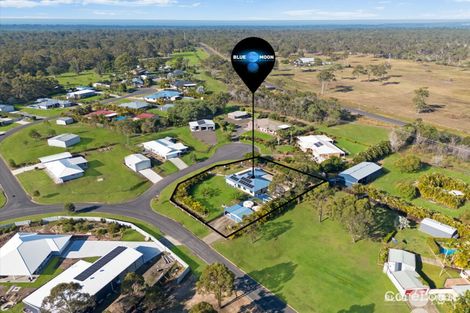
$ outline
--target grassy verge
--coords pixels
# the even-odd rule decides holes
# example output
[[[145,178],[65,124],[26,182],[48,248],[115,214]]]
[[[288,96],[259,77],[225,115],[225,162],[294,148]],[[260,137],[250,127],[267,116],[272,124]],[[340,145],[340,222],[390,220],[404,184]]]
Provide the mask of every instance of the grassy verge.
[[[50,117],[59,116],[61,113],[66,112],[70,109],[64,108],[57,108],[45,110],[41,109],[37,109],[25,107],[24,107],[20,109],[20,110],[29,114],[30,114],[43,117]]]
[[[7,199],[3,191],[1,189],[0,192],[0,208],[4,208],[2,207],[6,204],[7,200]]]
[[[136,231],[132,229],[126,229],[123,233],[121,239],[123,241],[145,241],[145,237],[143,235]]]
[[[384,303],[384,295],[386,291],[396,289],[381,269],[381,264],[377,264],[380,244],[366,240],[352,244],[349,235],[340,224],[329,220],[319,223],[311,208],[305,204],[301,204],[281,217],[267,223],[262,227],[259,239],[253,243],[248,235],[231,241],[216,242],[215,248],[254,278],[265,286],[300,312],[353,312],[408,312],[407,306],[402,303]]]
[[[185,246],[174,246],[171,250],[179,256],[188,264],[191,269],[192,273],[197,277],[199,277],[207,264],[201,259],[195,255],[190,251],[190,249]]]

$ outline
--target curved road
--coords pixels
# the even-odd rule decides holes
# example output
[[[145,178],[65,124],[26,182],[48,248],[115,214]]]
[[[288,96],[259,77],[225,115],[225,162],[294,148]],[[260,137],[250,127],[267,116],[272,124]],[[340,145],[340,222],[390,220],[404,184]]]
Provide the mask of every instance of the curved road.
[[[162,215],[152,210],[149,202],[167,186],[176,180],[192,172],[220,161],[240,159],[247,153],[251,152],[251,146],[239,143],[232,143],[218,149],[214,155],[210,158],[164,178],[137,198],[126,203],[112,204],[77,204],[77,209],[83,212],[92,211],[97,213],[102,212],[116,214],[138,219],[146,222],[161,230],[165,234],[173,238],[190,249],[196,255],[209,264],[217,262],[226,264],[236,275],[237,289],[252,300],[252,305],[256,306],[264,312],[295,312],[295,311],[237,267],[177,222]],[[0,221],[9,219],[27,217],[31,215],[48,213],[63,212],[63,205],[40,205],[32,202],[17,180],[12,174],[4,160],[0,157],[0,182],[8,199],[6,206],[0,210]],[[20,130],[33,124],[29,124],[15,128],[0,137],[0,142]]]

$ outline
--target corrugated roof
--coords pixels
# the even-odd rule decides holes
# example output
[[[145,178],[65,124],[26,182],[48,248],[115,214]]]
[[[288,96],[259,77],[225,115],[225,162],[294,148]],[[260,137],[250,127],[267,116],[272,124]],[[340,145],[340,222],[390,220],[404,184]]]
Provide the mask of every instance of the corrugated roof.
[[[382,167],[372,162],[362,162],[340,173],[339,175],[349,175],[358,180],[362,179],[380,170],[381,170]]]
[[[426,288],[423,284],[418,278],[420,277],[418,273],[414,271],[410,271],[407,270],[403,271],[392,272],[392,275],[396,278],[399,283],[405,290],[410,289],[415,289]]]
[[[402,263],[414,268],[416,267],[416,258],[415,254],[403,250],[397,249],[389,249],[388,262]]]
[[[58,160],[70,158],[72,157],[72,154],[69,152],[64,152],[62,153],[56,154],[39,158],[40,162],[43,163],[52,162]]]
[[[436,237],[443,237],[443,233],[451,237],[457,232],[457,229],[448,225],[444,224],[432,219],[428,218],[424,218],[421,222],[419,226],[420,230],[429,234]]]

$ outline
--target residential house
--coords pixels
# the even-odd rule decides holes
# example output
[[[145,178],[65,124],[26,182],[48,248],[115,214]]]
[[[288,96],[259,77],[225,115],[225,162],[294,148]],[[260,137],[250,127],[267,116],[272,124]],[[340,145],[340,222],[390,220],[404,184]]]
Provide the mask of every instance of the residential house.
[[[14,121],[13,119],[9,118],[0,118],[0,126],[4,126],[11,125]]]
[[[144,100],[151,103],[155,103],[159,101],[160,100],[169,101],[173,101],[182,99],[182,93],[177,90],[171,89],[165,89],[155,93],[144,97]]]
[[[177,158],[188,150],[188,147],[183,144],[178,142],[174,139],[170,137],[165,138],[146,142],[142,144],[145,151],[155,154],[165,159]]]
[[[171,85],[172,88],[178,89],[193,88],[197,86],[197,84],[193,82],[189,81],[181,80],[175,80]]]
[[[157,118],[158,116],[154,114],[145,112],[145,113],[138,114],[138,115],[134,117],[134,120],[151,119]]]
[[[93,112],[92,112],[86,115],[89,119],[92,116],[103,116],[109,119],[113,118],[119,115],[114,111],[108,110],[98,110]]]
[[[84,90],[80,90],[72,92],[67,93],[66,97],[69,99],[77,100],[85,98],[94,96],[97,94],[95,90],[85,89]]]
[[[68,181],[82,177],[84,175],[84,171],[81,167],[77,165],[72,163],[69,159],[62,159],[60,160],[54,161],[46,163],[44,165],[46,172],[56,184],[60,184]]]
[[[332,157],[341,157],[345,156],[345,152],[340,149],[333,144],[334,140],[324,135],[312,135],[308,136],[299,136],[297,142],[299,146],[302,151],[308,153],[312,153],[313,156],[316,162],[320,163]]]
[[[299,66],[311,66],[315,64],[315,58],[311,57],[302,57],[300,58],[299,58],[294,61],[294,65]]]
[[[189,122],[189,126],[191,131],[193,132],[198,131],[205,131],[209,130],[211,131],[215,131],[215,125],[214,121],[206,119],[202,119],[202,120],[193,121]]]
[[[20,276],[25,276],[30,277],[39,274],[52,256],[60,255],[66,248],[69,244],[72,236],[68,235],[56,235],[32,233],[26,233],[18,232],[0,248],[0,276],[9,276],[13,277]]]
[[[270,134],[272,135],[276,135],[278,131],[287,129],[291,127],[290,125],[282,122],[266,118],[262,118],[264,119],[256,119],[255,122],[255,129],[264,133]]]
[[[123,108],[138,110],[144,110],[148,108],[149,108],[149,104],[145,102],[137,101],[133,101],[135,102],[129,102],[120,104],[119,106]]]
[[[236,111],[228,113],[228,118],[235,120],[240,120],[245,119],[250,117],[250,114],[248,112],[244,111]]]
[[[264,199],[272,180],[272,175],[263,170],[259,168],[255,168],[253,177],[252,169],[248,169],[234,174],[228,175],[225,177],[226,183],[254,197],[261,197]]]
[[[40,98],[42,99],[37,99],[35,104],[32,107],[45,110],[56,108],[65,108],[70,107],[72,106],[72,102],[65,100],[54,99],[46,98]]]
[[[429,287],[424,285],[420,280],[420,276],[416,271],[416,255],[407,251],[396,249],[389,249],[388,260],[384,265],[383,270],[387,275],[402,296],[414,294],[427,294]]]

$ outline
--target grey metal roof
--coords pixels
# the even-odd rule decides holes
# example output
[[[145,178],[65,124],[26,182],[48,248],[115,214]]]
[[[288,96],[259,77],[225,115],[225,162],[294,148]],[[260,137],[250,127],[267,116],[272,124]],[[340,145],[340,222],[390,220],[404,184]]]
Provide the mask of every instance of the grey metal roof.
[[[419,226],[419,230],[428,234],[434,237],[447,238],[452,238],[457,233],[457,229],[454,228],[450,226],[429,218],[424,218],[421,222]]]
[[[399,283],[405,290],[408,289],[414,289],[425,288],[425,287],[422,282],[418,279],[419,275],[418,272],[405,270],[406,271],[401,271],[393,272],[392,275],[396,278]]]
[[[79,139],[79,136],[75,134],[65,133],[63,134],[61,134],[54,137],[50,138],[50,140],[57,140],[65,142],[71,140],[76,139],[78,137]]]
[[[389,249],[388,262],[402,263],[414,268],[416,267],[416,258],[415,254],[403,250],[397,249]]]
[[[381,170],[382,167],[372,162],[362,162],[340,173],[339,175],[349,175],[358,180],[362,179],[380,170]]]

